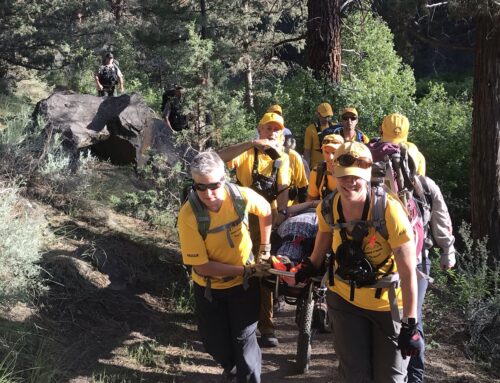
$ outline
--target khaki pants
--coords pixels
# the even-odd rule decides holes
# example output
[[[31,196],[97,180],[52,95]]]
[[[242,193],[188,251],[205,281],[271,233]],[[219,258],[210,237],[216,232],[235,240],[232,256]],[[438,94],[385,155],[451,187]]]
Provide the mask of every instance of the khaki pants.
[[[273,295],[270,289],[261,284],[260,291],[261,294],[258,327],[258,329],[261,334],[274,334],[275,328],[272,320],[273,316]],[[254,256],[258,256],[260,244],[260,234],[259,221],[258,217],[252,214],[249,214],[249,229],[252,242],[252,251]]]

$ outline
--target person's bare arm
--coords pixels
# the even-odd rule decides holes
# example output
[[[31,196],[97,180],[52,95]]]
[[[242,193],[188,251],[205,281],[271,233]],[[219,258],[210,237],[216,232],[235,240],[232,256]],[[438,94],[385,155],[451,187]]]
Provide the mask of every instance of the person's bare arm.
[[[409,241],[394,249],[393,250],[397,266],[398,272],[400,276],[403,302],[403,317],[417,318],[417,282],[415,245],[413,241]]]
[[[330,250],[332,243],[332,232],[326,232],[318,231],[315,241],[314,248],[310,257],[311,262],[316,269],[320,269],[321,265],[324,260],[326,253]]]
[[[99,80],[99,78],[98,74],[95,74],[95,81],[97,90],[103,90],[103,87]]]
[[[288,202],[289,198],[289,194],[288,185],[278,185],[278,195],[276,200],[277,202],[277,208],[278,212],[281,210],[287,209]],[[274,224],[277,226],[281,224],[287,217],[285,215],[278,213],[275,218]]]
[[[277,144],[274,141],[266,139],[258,139],[256,140],[248,141],[233,145],[226,148],[219,150],[218,154],[224,162],[230,161],[245,151],[254,147],[258,149],[259,151],[264,152],[268,147],[272,147],[276,149]]]
[[[197,273],[203,276],[219,277],[226,276],[239,276],[243,275],[243,270],[244,270],[243,266],[239,265],[231,265],[223,263],[213,261],[209,261],[203,265],[193,266],[193,267]]]

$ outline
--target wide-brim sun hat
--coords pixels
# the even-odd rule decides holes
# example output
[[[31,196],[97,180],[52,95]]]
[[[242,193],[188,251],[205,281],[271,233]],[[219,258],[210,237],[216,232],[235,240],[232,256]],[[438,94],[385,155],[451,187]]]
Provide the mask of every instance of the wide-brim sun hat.
[[[356,176],[361,178],[368,182],[371,180],[371,172],[372,156],[368,147],[362,143],[354,141],[355,142],[347,142],[341,145],[335,152],[333,161],[334,163],[334,173],[335,177],[339,178],[347,176]],[[341,164],[346,162],[346,158],[349,165]]]

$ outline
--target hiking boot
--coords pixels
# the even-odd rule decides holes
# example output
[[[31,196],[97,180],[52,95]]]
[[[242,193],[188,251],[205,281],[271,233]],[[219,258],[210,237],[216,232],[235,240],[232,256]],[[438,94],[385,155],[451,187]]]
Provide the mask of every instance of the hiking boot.
[[[224,379],[224,382],[230,383],[231,382],[235,382],[237,373],[236,366],[235,366],[230,370],[224,369],[222,375]]]
[[[269,333],[271,334],[265,334],[261,335],[259,345],[260,343],[260,347],[265,348],[271,348],[276,347],[280,344],[278,340],[273,333]]]

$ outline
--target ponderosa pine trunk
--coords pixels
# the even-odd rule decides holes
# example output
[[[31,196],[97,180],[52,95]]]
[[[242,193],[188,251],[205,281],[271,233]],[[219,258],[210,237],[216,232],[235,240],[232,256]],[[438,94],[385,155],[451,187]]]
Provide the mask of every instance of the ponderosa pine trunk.
[[[474,72],[473,99],[472,154],[471,205],[473,238],[478,239],[488,236],[491,255],[490,261],[493,259],[500,260],[500,27],[500,16],[485,15],[476,17],[476,38]]]
[[[308,19],[306,41],[306,62],[308,67],[312,68],[318,77],[322,77],[326,74],[328,79],[333,82],[340,83],[341,77],[341,25],[340,10],[341,0],[308,0]]]

